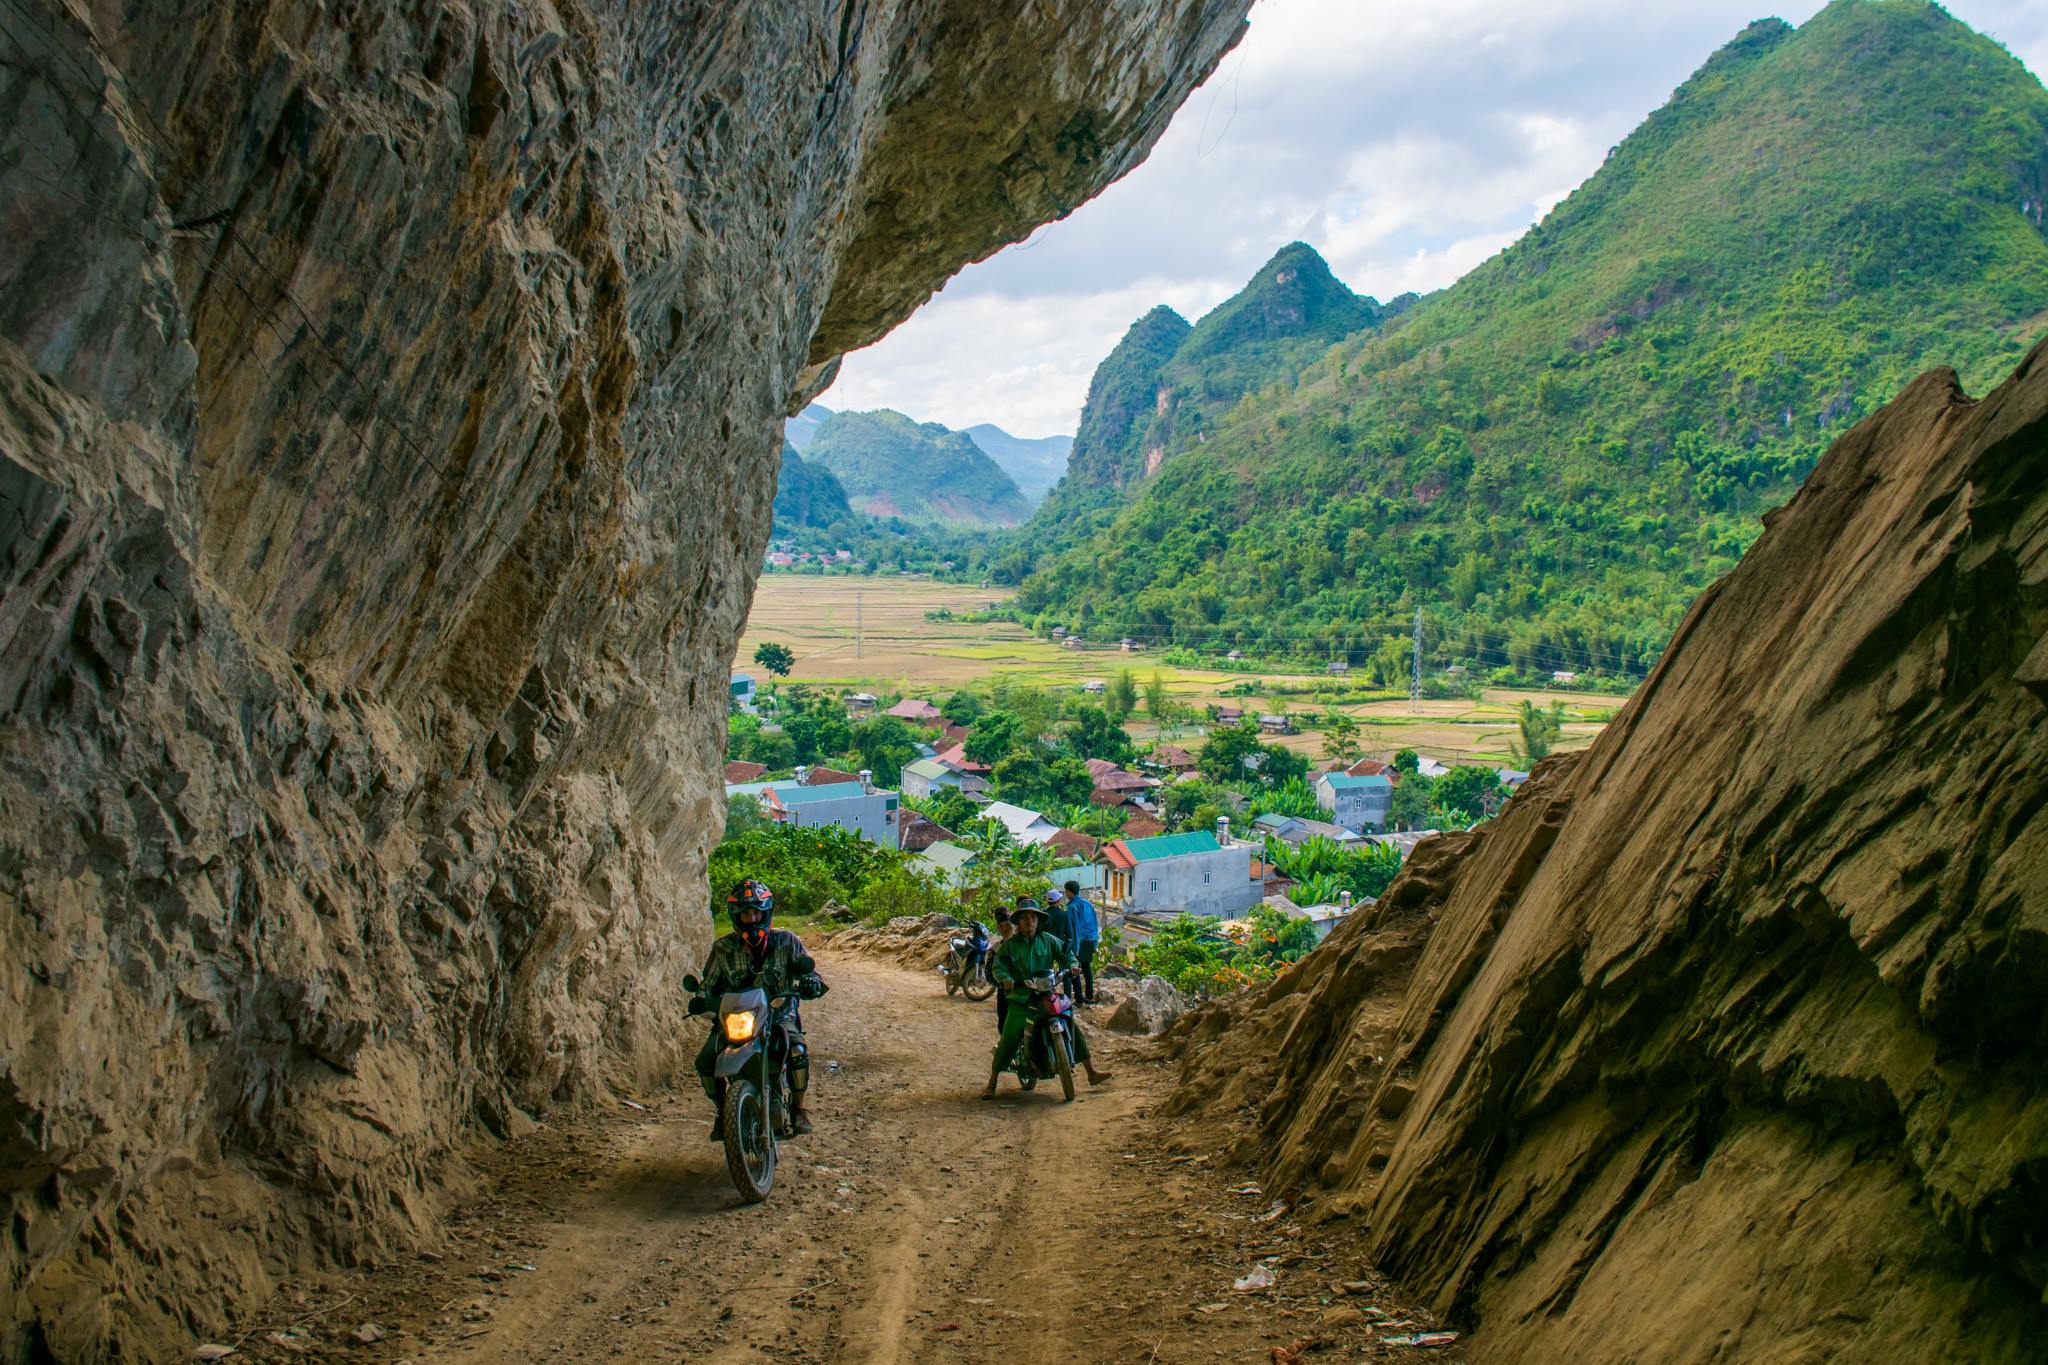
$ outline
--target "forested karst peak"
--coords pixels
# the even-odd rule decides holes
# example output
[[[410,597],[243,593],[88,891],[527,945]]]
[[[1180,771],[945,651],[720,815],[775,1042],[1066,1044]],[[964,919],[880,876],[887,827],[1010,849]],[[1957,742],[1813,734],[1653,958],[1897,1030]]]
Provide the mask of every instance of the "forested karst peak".
[[[820,424],[806,451],[808,460],[830,471],[841,482],[852,505],[868,515],[930,521],[1001,525],[1019,525],[1029,514],[1030,506],[1010,476],[968,436],[937,423],[921,423],[893,409],[834,413]]]
[[[2042,332],[2048,261],[2040,206],[2048,179],[2048,91],[2004,49],[1921,0],[1839,0],[1801,27],[1754,23],[1712,56],[1590,178],[1520,240],[1445,291],[1298,360],[1248,341],[1184,360],[1224,323],[1248,338],[1260,281],[1202,320],[1154,377],[1155,410],[1124,430],[1118,457],[1084,471],[1080,459],[1043,513],[1063,518],[1000,568],[1027,579],[1023,606],[1102,629],[1358,654],[1380,647],[1421,606],[1446,656],[1635,672],[1655,657],[1697,591],[1728,570],[1829,442],[1932,364],[1952,364],[1975,390],[2007,371]]]

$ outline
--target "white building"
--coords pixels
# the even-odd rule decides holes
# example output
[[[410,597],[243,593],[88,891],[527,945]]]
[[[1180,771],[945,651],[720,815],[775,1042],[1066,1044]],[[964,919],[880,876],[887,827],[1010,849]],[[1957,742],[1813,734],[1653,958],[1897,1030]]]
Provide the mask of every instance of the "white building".
[[[981,811],[982,816],[1000,821],[1008,830],[1016,843],[1034,845],[1046,843],[1059,831],[1059,827],[1040,813],[1005,802],[997,801],[991,803]]]
[[[1132,911],[1180,912],[1223,917],[1241,914],[1262,902],[1264,881],[1252,877],[1250,845],[1242,842],[1220,845],[1215,836],[1204,831],[1130,840],[1112,840],[1105,844],[1096,859],[1105,869],[1105,896],[1110,902]]]

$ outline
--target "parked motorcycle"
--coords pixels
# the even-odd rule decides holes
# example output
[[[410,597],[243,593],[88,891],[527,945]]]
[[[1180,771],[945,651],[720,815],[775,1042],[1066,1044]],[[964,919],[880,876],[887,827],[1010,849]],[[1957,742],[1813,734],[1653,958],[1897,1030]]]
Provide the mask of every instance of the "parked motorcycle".
[[[995,984],[989,974],[991,941],[987,928],[975,921],[969,932],[952,937],[948,959],[938,967],[946,979],[947,994],[964,993],[968,1000],[978,1002],[988,1000],[994,994]]]
[[[742,1197],[749,1202],[765,1201],[772,1188],[778,1156],[778,1138],[792,1136],[790,1101],[785,1069],[791,1051],[792,997],[770,998],[757,987],[721,995],[716,1006],[715,1032],[721,1043],[713,1074],[725,1082],[722,1111],[726,1167]],[[695,975],[684,978],[684,988],[695,998],[702,988]]]
[[[1035,1018],[1011,1068],[1025,1090],[1033,1090],[1039,1080],[1059,1079],[1064,1102],[1071,1102],[1076,1096],[1072,1057],[1073,1003],[1064,980],[1048,976],[1029,979],[1022,984],[1033,994],[1029,1003],[1012,1003],[1011,1008],[1031,1008]]]

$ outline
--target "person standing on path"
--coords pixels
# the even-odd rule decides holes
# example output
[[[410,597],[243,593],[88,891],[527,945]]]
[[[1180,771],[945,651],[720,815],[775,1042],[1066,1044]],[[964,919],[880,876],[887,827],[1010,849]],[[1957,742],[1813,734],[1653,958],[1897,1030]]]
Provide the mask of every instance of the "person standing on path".
[[[1034,978],[1052,976],[1070,964],[1069,952],[1059,938],[1040,930],[1041,909],[1027,897],[1011,912],[1015,932],[997,952],[992,974],[1002,992],[1013,997],[992,1062],[991,1072],[982,1099],[994,1098],[1000,1074],[1010,1066],[1038,1015],[1036,995],[1024,984]],[[1095,1069],[1079,1021],[1070,1019],[1073,1055],[1082,1064],[1091,1087],[1111,1079],[1110,1073]]]
[[[1099,915],[1093,904],[1082,896],[1079,882],[1069,879],[1065,884],[1067,916],[1072,930],[1072,945],[1083,979],[1082,999],[1090,1005],[1098,1002],[1092,963],[1100,941]]]
[[[1074,938],[1068,910],[1064,903],[1065,898],[1060,888],[1054,887],[1046,894],[1042,929],[1057,939],[1071,951],[1074,943]]]

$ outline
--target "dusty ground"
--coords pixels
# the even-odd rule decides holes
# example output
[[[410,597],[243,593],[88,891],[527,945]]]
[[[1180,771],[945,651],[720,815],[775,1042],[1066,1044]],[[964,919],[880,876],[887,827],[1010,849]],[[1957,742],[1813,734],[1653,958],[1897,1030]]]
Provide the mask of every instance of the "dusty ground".
[[[1292,1360],[1290,1345],[1319,1342],[1301,1361],[1461,1359],[1462,1351],[1384,1345],[1377,1338],[1427,1327],[1342,1250],[1342,1239],[1309,1232],[1210,1152],[1178,1150],[1175,1134],[1146,1117],[1170,1079],[1148,1046],[1090,1031],[1116,1079],[1069,1105],[1007,1082],[1000,1103],[975,1101],[993,1032],[992,1007],[945,997],[934,975],[830,951],[819,954],[833,993],[808,1009],[819,1131],[785,1145],[775,1192],[765,1205],[741,1204],[707,1135],[708,1108],[695,1093],[644,1098],[648,1109],[564,1122],[480,1156],[486,1186],[441,1257],[378,1270],[311,1277],[288,1286],[234,1344],[241,1358],[279,1360],[328,1355],[366,1361],[637,1360],[740,1362],[1075,1360],[1153,1363]],[[1265,1262],[1277,1277],[1274,1289],[1237,1292],[1232,1281]],[[383,1335],[371,1345],[350,1340],[367,1323]],[[1374,1316],[1414,1326],[1371,1326]]]

